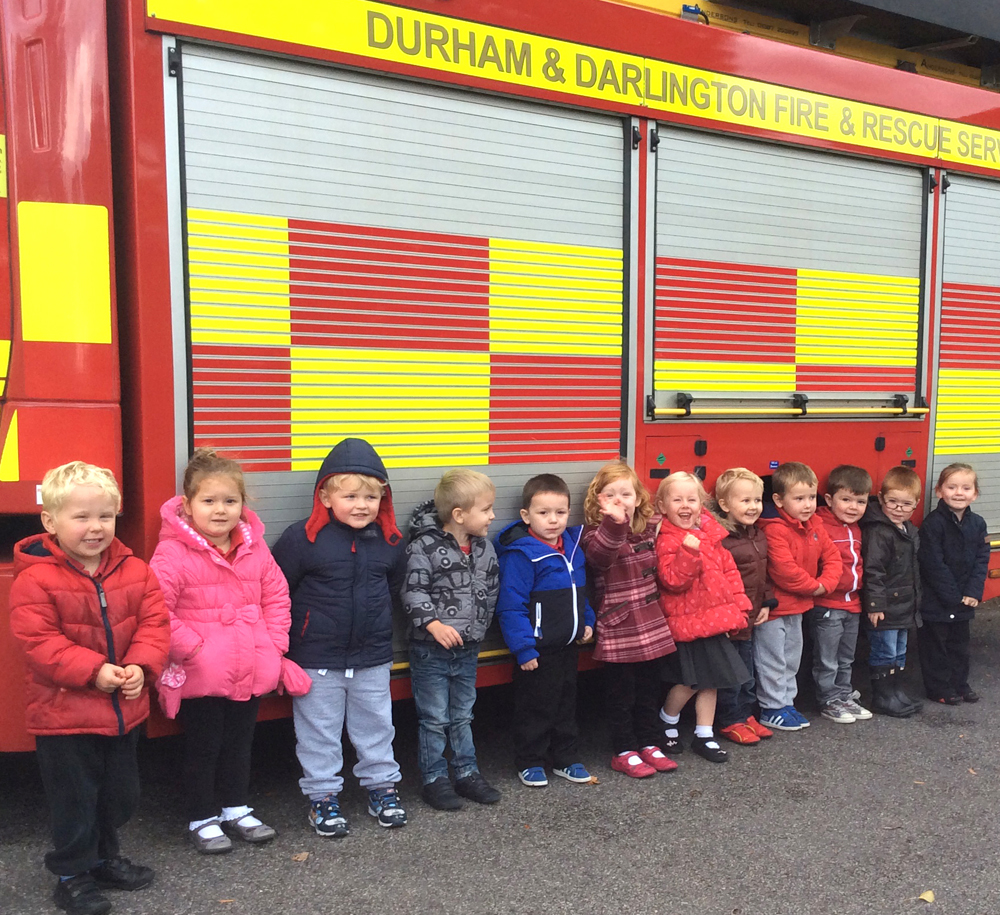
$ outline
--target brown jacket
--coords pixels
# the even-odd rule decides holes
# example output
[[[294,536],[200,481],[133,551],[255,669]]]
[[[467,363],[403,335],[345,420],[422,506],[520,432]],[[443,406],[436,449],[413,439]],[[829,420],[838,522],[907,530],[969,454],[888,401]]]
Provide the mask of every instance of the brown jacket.
[[[764,532],[755,525],[748,526],[736,524],[734,529],[722,543],[732,554],[742,579],[746,593],[752,603],[752,609],[748,611],[747,626],[739,632],[730,636],[732,640],[750,640],[753,625],[762,607],[767,602],[771,607],[776,603],[772,589],[766,575],[767,567],[767,540]]]

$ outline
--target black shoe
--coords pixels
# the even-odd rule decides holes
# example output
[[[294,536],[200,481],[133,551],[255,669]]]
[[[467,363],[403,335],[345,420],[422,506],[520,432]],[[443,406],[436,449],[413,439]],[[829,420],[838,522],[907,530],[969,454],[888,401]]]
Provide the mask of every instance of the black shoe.
[[[90,874],[101,889],[111,888],[130,891],[144,888],[154,881],[154,871],[148,867],[134,864],[126,857],[116,857],[107,860],[97,867],[91,870]]]
[[[490,785],[486,779],[477,771],[465,777],[457,780],[455,784],[455,791],[461,796],[480,804],[492,804],[498,802],[501,798],[501,792]]]
[[[911,717],[917,711],[916,707],[908,703],[897,693],[896,688],[895,668],[884,666],[872,667],[872,686],[873,692],[872,711],[876,713],[899,718]]]
[[[423,786],[422,793],[423,800],[432,807],[438,810],[459,810],[463,805],[450,780],[447,776],[442,776]]]
[[[970,689],[962,693],[961,697],[965,702],[970,703],[975,703],[980,700],[980,696],[974,690]]]
[[[711,762],[716,763],[725,763],[728,759],[728,753],[720,747],[717,741],[714,737],[704,738],[696,736],[692,739],[691,748],[693,752]]]
[[[927,695],[930,702],[952,706],[960,705],[963,698],[957,695],[937,696]]]
[[[103,915],[111,910],[112,906],[110,902],[101,892],[91,873],[83,873],[64,881],[59,881],[53,893],[53,900],[58,907],[73,915]]]

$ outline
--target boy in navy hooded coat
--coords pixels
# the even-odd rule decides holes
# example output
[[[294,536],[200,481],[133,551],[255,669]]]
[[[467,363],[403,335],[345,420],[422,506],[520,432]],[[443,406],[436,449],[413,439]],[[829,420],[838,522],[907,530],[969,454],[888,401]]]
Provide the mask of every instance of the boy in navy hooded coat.
[[[551,761],[554,774],[577,783],[590,782],[590,775],[578,759],[578,731],[576,722],[577,658],[574,641],[591,639],[596,616],[586,600],[585,556],[580,546],[582,526],[567,527],[571,495],[565,482],[558,476],[544,473],[529,480],[523,488],[521,520],[506,527],[495,540],[500,567],[500,590],[497,611],[501,632],[516,661],[513,673],[515,712],[514,737],[516,765],[521,783],[531,787],[546,787],[545,762]]]

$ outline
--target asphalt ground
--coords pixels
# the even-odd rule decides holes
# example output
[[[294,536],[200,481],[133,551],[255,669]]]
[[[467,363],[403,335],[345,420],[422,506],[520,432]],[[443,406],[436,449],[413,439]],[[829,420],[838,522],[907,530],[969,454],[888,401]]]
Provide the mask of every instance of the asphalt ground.
[[[984,697],[978,705],[931,706],[909,721],[884,718],[843,726],[812,715],[812,727],[750,747],[730,746],[730,762],[717,766],[685,752],[678,771],[635,781],[610,770],[606,725],[601,715],[601,672],[580,677],[582,759],[600,779],[596,786],[579,786],[554,778],[547,789],[526,789],[515,779],[509,735],[510,688],[485,689],[480,695],[475,730],[482,770],[505,793],[500,804],[445,813],[432,810],[419,799],[413,703],[396,704],[396,750],[405,776],[400,788],[411,820],[404,829],[382,829],[365,813],[363,793],[350,775],[342,799],[353,833],[343,841],[318,837],[307,823],[289,721],[261,724],[256,735],[252,804],[280,834],[269,847],[238,846],[229,856],[198,856],[184,834],[179,740],[143,741],[140,752],[144,796],[139,813],[123,831],[123,852],[157,870],[156,883],[137,893],[108,892],[119,915],[215,915],[417,913],[629,913],[633,915],[862,915],[997,915],[1000,911],[998,752],[1000,745],[1000,602],[979,612],[973,631],[973,685]],[[47,809],[32,754],[0,756],[0,912],[28,915],[57,912],[50,900],[53,880],[41,864],[47,844]],[[869,697],[864,665],[857,664],[856,685]],[[799,705],[808,713],[816,709],[808,689]],[[915,664],[906,677],[919,693]],[[690,737],[691,722],[684,720],[681,737]],[[930,890],[934,903],[918,898]]]

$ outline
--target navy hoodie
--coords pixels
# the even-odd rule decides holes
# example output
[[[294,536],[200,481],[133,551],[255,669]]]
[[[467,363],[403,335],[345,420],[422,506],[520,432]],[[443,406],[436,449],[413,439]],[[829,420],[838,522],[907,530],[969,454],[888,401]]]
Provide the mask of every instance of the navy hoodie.
[[[335,474],[357,473],[387,481],[387,474],[383,463],[369,442],[359,439],[345,439],[332,449],[319,470],[314,491],[314,506],[311,516],[288,527],[273,548],[273,555],[288,580],[292,600],[289,658],[304,668],[341,670],[372,667],[392,662],[392,613],[394,596],[399,594],[405,571],[405,548],[395,524],[391,493],[387,485],[376,519],[360,531],[337,521],[319,499],[319,493],[327,478]]]

